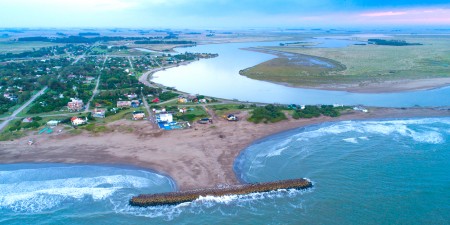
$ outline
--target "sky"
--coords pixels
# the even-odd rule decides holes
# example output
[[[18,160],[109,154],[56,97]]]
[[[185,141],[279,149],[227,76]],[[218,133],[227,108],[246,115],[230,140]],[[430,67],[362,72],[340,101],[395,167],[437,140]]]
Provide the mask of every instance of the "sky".
[[[209,29],[232,28],[257,28],[284,27],[288,28],[307,27],[341,27],[350,26],[354,27],[373,26],[437,26],[450,27],[450,0],[444,0],[330,0],[0,0],[0,27],[107,27],[150,28],[194,28]]]

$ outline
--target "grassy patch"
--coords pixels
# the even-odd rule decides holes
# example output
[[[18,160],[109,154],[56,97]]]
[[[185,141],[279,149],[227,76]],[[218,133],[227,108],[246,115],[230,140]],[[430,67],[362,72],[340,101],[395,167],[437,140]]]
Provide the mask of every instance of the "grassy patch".
[[[449,77],[450,61],[450,47],[448,44],[450,41],[450,37],[420,37],[409,36],[405,37],[394,37],[405,40],[409,43],[420,43],[424,45],[406,46],[354,45],[342,48],[314,48],[292,47],[269,47],[266,49],[285,52],[294,53],[329,59],[345,66],[345,70],[330,70],[318,69],[314,66],[307,68],[289,63],[288,58],[274,59],[243,71],[243,74],[254,79],[265,80],[276,82],[282,82],[300,86],[317,86],[323,84],[338,84],[368,82],[376,82],[392,80],[429,78]]]
[[[63,44],[52,43],[42,42],[20,42],[4,41],[0,41],[0,53],[19,53],[27,51],[32,51],[34,47],[36,50],[44,47],[59,46],[63,46]]]
[[[106,117],[102,119],[96,118],[97,121],[101,121],[105,123],[108,123],[123,119],[131,119],[132,117],[132,112],[135,111],[141,111],[146,110],[142,107],[138,107],[140,108],[135,108],[125,109],[121,110],[115,114],[108,114],[107,117]]]
[[[189,110],[185,113],[184,114],[179,112],[174,115],[174,119],[183,121],[187,121],[192,122],[199,119],[209,117],[208,113],[205,111],[203,107],[199,106],[194,106],[196,107],[191,107],[187,109]]]
[[[227,115],[231,113],[236,111],[249,110],[253,109],[257,106],[245,104],[221,104],[219,105],[213,105],[208,107],[214,110],[215,114],[219,116]]]
[[[94,123],[91,123],[84,126],[80,127],[80,129],[83,129],[88,131],[92,133],[102,133],[109,132],[110,130],[109,128],[104,125],[102,125]]]

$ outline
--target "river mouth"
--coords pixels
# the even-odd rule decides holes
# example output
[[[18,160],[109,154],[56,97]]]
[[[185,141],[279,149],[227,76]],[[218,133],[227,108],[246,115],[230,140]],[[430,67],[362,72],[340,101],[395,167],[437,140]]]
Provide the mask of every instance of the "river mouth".
[[[372,93],[359,93],[289,87],[269,82],[256,80],[240,75],[239,71],[275,58],[276,56],[262,53],[242,50],[244,48],[263,46],[278,46],[281,42],[255,42],[251,43],[236,43],[201,45],[194,47],[175,49],[180,52],[207,52],[220,54],[216,58],[197,61],[190,64],[157,72],[153,76],[152,81],[167,86],[174,87],[178,90],[193,94],[201,94],[214,97],[228,99],[235,99],[243,101],[266,103],[297,104],[331,104],[360,105],[386,107],[411,107],[415,106],[430,107],[446,106],[450,105],[450,87],[444,87],[430,90],[408,91],[389,93],[383,93],[384,84],[380,83],[379,88],[375,88]],[[366,87],[364,83],[358,88],[364,91]],[[407,83],[401,82],[394,85],[402,85]],[[429,88],[436,84],[431,81]],[[441,86],[442,81],[438,81]]]

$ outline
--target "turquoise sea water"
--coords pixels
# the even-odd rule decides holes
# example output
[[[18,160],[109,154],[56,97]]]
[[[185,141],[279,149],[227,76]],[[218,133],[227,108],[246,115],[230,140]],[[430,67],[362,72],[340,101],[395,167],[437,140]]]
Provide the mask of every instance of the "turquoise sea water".
[[[161,192],[176,190],[171,179],[151,172],[137,169],[102,166],[53,164],[49,165],[17,164],[0,166],[0,224],[188,224],[448,224],[450,220],[450,138],[450,118],[423,118],[374,121],[348,121],[316,125],[284,132],[258,141],[243,151],[233,166],[238,177],[247,182],[256,182],[305,177],[314,182],[314,188],[305,191],[281,190],[263,194],[259,193],[242,196],[228,196],[220,198],[204,197],[193,202],[173,206],[138,208],[128,206],[127,201],[133,194]]]

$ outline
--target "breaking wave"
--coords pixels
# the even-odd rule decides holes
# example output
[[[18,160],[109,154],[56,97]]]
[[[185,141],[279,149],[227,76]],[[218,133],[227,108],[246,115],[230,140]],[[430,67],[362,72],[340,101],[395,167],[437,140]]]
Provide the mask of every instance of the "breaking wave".
[[[284,151],[288,150],[297,143],[305,143],[311,140],[327,136],[334,137],[340,137],[340,140],[357,145],[361,141],[367,141],[373,136],[383,136],[392,139],[399,137],[408,138],[416,143],[433,144],[441,144],[446,142],[444,136],[448,133],[448,129],[441,129],[434,127],[437,125],[446,126],[450,125],[450,118],[426,118],[424,119],[387,120],[385,121],[345,121],[330,124],[326,123],[322,125],[303,128],[295,134],[287,136],[283,139],[279,140],[279,144],[268,145],[274,147],[267,147],[265,144],[266,149],[258,151],[257,158],[262,158],[280,156]],[[257,146],[259,143],[253,145]]]
[[[64,174],[57,170],[65,170],[57,167],[58,168],[27,169],[4,171],[0,171],[0,175],[2,179],[0,182],[0,210],[10,210],[14,212],[35,213],[56,209],[64,203],[83,202],[96,202],[110,198],[117,192],[124,189],[131,190],[143,189],[154,186],[164,185],[168,180],[163,176],[146,172],[147,177],[143,177],[136,175],[100,175],[89,177],[83,177],[81,173],[76,177],[70,177],[62,178]],[[50,172],[46,178],[40,170],[44,170]],[[16,181],[22,179],[21,181]]]

